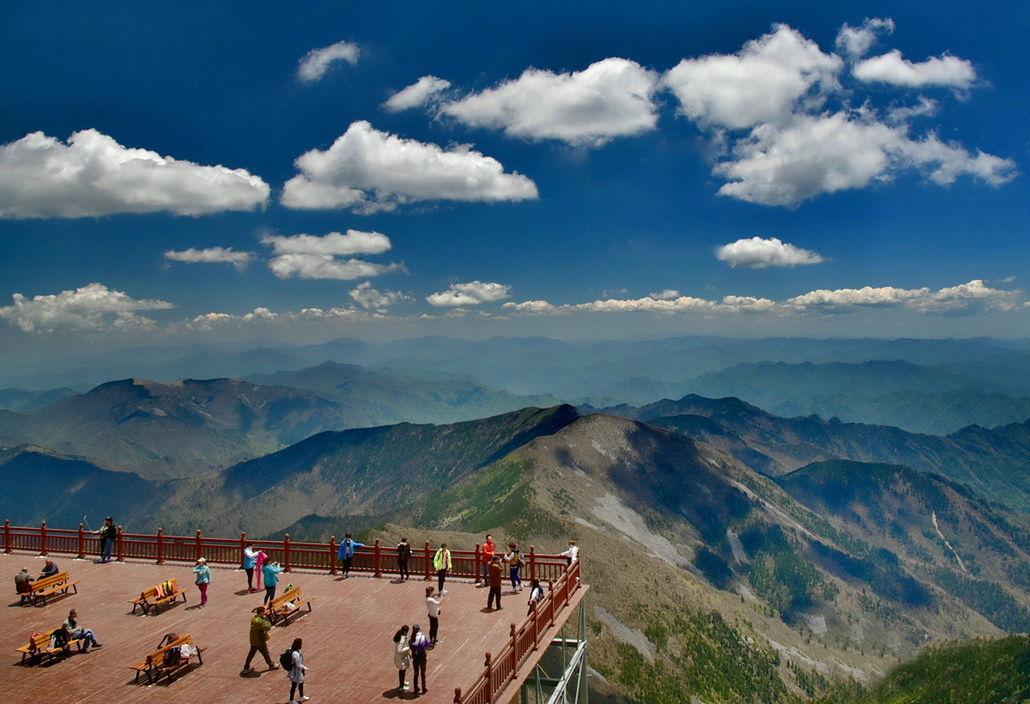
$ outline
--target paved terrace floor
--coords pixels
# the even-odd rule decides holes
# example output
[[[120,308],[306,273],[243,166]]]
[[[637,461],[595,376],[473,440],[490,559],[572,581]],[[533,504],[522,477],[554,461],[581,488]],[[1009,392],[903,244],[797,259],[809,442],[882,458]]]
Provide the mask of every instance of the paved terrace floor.
[[[24,567],[37,576],[45,560],[25,552],[0,555],[0,588],[9,596],[0,602],[3,612],[0,644],[0,689],[3,701],[60,704],[114,702],[200,702],[223,703],[288,702],[289,682],[282,670],[266,671],[260,653],[253,660],[256,676],[239,675],[248,651],[251,610],[262,603],[263,593],[248,594],[245,572],[213,565],[207,607],[198,610],[199,593],[193,583],[192,564],[135,562],[101,564],[54,554],[58,567],[78,582],[78,593],[47,600],[46,606],[19,606],[12,578]],[[441,612],[440,644],[428,654],[428,695],[398,692],[392,637],[399,626],[417,624],[428,631],[424,589],[428,583],[418,578],[405,582],[359,574],[346,580],[323,573],[296,571],[281,576],[279,591],[290,582],[313,600],[313,611],[283,627],[272,628],[269,649],[274,662],[296,637],[303,638],[305,663],[310,668],[304,690],[313,702],[360,704],[388,700],[417,701],[423,704],[450,704],[456,687],[467,690],[483,668],[485,652],[499,653],[509,639],[510,625],[524,622],[528,594],[510,595],[506,583],[500,612],[485,611],[487,591],[466,580],[449,581]],[[21,666],[17,648],[27,643],[30,633],[58,627],[75,607],[80,625],[93,629],[104,647],[56,659],[52,664]],[[202,666],[193,666],[170,684],[134,684],[132,665],[143,660],[168,632],[191,635],[196,645],[206,647]],[[189,587],[186,603],[163,607],[158,615],[132,615],[129,601],[145,589],[172,577]],[[573,614],[586,589],[579,589],[562,619]],[[518,693],[516,682],[497,701],[509,701]],[[532,668],[527,664],[518,675],[527,677]]]

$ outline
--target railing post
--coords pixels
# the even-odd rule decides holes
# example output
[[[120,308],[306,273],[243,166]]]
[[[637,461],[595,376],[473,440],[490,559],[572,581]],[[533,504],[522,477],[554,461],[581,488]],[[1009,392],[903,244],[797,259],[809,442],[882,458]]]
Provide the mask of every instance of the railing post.
[[[337,576],[337,552],[335,536],[331,536],[329,544],[329,567],[331,576]]]
[[[159,527],[156,536],[156,550],[157,564],[164,564],[164,557],[163,553],[164,549],[163,538],[163,529]]]
[[[513,682],[516,678],[520,659],[517,647],[517,638],[516,625],[511,622],[510,627],[511,650],[512,654],[512,670],[509,679]]]
[[[240,568],[243,569],[244,556],[244,552],[246,548],[246,532],[241,530],[240,541]]]
[[[461,688],[455,688],[455,695],[453,700],[453,704],[461,704],[461,700],[462,692]]]
[[[291,565],[290,560],[291,556],[290,541],[290,536],[288,533],[284,535],[284,562],[283,571],[287,573],[291,571]]]
[[[537,651],[539,648],[539,631],[538,624],[537,603],[535,600],[530,602],[529,613],[529,619],[532,625],[532,630],[533,652]]]
[[[116,530],[116,546],[117,556],[116,560],[123,563],[124,559],[123,530],[122,526],[118,526]]]
[[[537,578],[536,571],[536,561],[535,546],[531,545],[529,553],[529,577],[531,582]]]
[[[78,526],[78,552],[77,559],[84,559],[85,555],[85,548],[84,527],[81,522]]]
[[[481,545],[477,543],[475,549],[475,584],[478,585],[484,581],[482,577],[481,550]]]
[[[432,564],[430,554],[430,545],[429,541],[425,541],[424,553],[425,555],[425,581],[432,580],[431,572]]]
[[[492,662],[492,656],[490,652],[487,652],[485,656],[485,679],[486,701],[493,702]]]
[[[380,539],[376,537],[374,547],[374,578],[381,578],[382,574],[381,553],[381,548]]]
[[[199,559],[203,556],[202,549],[202,534],[200,528],[196,532],[196,543],[195,560]]]
[[[12,552],[11,544],[10,529],[10,523],[8,519],[5,519],[4,524],[4,537],[5,547],[4,552],[8,554]]]
[[[40,547],[41,551],[40,554],[45,557],[48,554],[47,549],[47,531],[46,522],[44,519],[41,524],[40,535]]]

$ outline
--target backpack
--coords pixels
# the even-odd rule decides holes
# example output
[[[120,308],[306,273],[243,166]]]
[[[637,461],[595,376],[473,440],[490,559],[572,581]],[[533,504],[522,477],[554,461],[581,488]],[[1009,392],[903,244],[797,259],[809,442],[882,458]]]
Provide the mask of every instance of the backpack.
[[[173,642],[178,639],[178,635],[175,633],[167,633],[160,641],[157,647],[158,649],[162,648],[167,645],[169,645]]]
[[[512,551],[512,555],[509,565],[517,567],[523,564],[523,561],[520,552],[516,549]]]
[[[62,628],[53,630],[50,647],[53,648],[61,648],[68,644],[68,633]]]
[[[400,543],[397,548],[398,556],[399,559],[409,559],[411,554],[411,550],[410,545],[404,543]]]
[[[288,649],[279,655],[279,663],[284,670],[291,670],[294,666],[293,654],[295,650]]]

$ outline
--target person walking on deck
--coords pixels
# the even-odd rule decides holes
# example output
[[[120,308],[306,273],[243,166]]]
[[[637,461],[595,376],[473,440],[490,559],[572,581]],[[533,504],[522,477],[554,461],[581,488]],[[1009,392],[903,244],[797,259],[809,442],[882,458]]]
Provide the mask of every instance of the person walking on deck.
[[[427,693],[426,671],[427,663],[427,650],[430,645],[429,639],[421,631],[419,625],[414,625],[412,629],[412,633],[409,645],[411,651],[412,663],[414,667],[414,677],[412,683],[412,691],[417,694],[420,688],[418,687],[420,673],[422,684],[421,691],[422,695]]]
[[[301,651],[302,645],[302,638],[296,638],[291,645],[293,667],[287,673],[288,678],[291,683],[290,696],[290,702],[304,702],[311,698],[304,695],[304,690],[305,674],[309,668],[304,665],[303,658]],[[299,694],[299,698],[295,699],[294,694]]]
[[[201,599],[198,608],[203,609],[207,601],[207,592],[211,579],[211,573],[204,557],[199,557],[193,570],[196,576],[195,583],[200,593]]]
[[[522,581],[520,575],[520,571],[523,561],[519,550],[515,542],[509,542],[508,547],[509,551],[504,557],[504,561],[508,563],[511,583],[512,587],[512,593],[514,594],[522,590]]]
[[[246,675],[252,672],[251,663],[255,654],[261,653],[266,663],[268,670],[275,670],[280,666],[273,662],[268,652],[268,642],[270,638],[271,623],[266,618],[266,608],[262,605],[253,611],[254,615],[250,622],[250,650],[246,659],[244,668],[241,674]]]

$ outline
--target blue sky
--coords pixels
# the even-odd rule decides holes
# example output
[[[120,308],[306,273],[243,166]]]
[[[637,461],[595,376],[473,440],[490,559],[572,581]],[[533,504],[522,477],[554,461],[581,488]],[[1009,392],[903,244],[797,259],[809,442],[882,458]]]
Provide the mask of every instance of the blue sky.
[[[262,339],[317,341],[338,337],[543,335],[599,338],[680,334],[856,336],[1026,336],[1028,319],[1028,107],[1025,3],[998,3],[990,13],[966,3],[821,3],[786,3],[507,4],[481,3],[308,3],[301,11],[276,2],[156,4],[104,2],[53,7],[8,2],[0,11],[3,109],[0,113],[0,238],[5,248],[0,279],[0,345],[11,354],[122,345]]]

